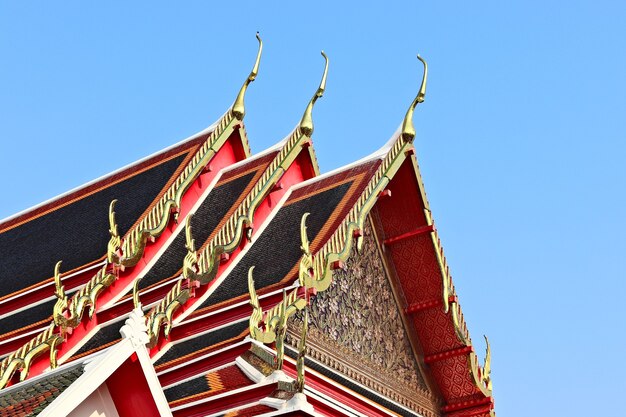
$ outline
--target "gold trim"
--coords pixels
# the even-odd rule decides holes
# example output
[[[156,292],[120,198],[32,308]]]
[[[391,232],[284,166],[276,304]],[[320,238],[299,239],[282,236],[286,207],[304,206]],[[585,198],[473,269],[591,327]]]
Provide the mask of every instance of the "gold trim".
[[[66,295],[60,277],[60,272],[61,260],[55,266],[54,276],[55,284],[55,294],[58,299],[53,308],[53,318],[54,324],[60,328],[62,334],[67,333],[68,329],[77,327],[81,321],[86,307],[89,306],[89,318],[91,318],[95,312],[97,299],[100,293],[114,282],[116,278],[113,274],[107,273],[107,265],[104,265],[89,282],[73,295],[70,301]]]
[[[245,113],[244,99],[247,88],[249,84],[255,80],[258,73],[263,46],[263,44],[258,31],[256,37],[259,43],[259,45],[256,60],[253,69],[241,88],[239,93],[232,107],[232,112],[236,119],[243,120]]]
[[[414,140],[416,133],[413,123],[413,114],[416,106],[420,103],[424,102],[426,90],[426,86],[428,73],[428,67],[426,62],[418,53],[417,57],[422,63],[424,67],[423,74],[421,85],[418,93],[416,97],[411,104],[405,116],[402,126],[402,135],[406,141],[412,142]]]
[[[120,248],[122,255],[110,250],[116,245],[111,243],[107,256],[110,262],[125,267],[130,267],[136,265],[142,257],[148,239],[157,239],[168,226],[172,213],[176,222],[180,205],[183,196],[202,171],[233,131],[237,122],[229,111],[220,121],[215,129],[209,135],[206,141],[196,153],[193,158],[176,180],[162,197],[142,219],[139,223],[126,234],[122,240]],[[118,238],[112,236],[111,241]]]
[[[47,351],[50,351],[50,363],[53,368],[57,366],[56,357],[57,345],[63,340],[62,337],[54,332],[55,328],[54,323],[50,323],[48,328],[19,349],[4,359],[0,364],[0,389],[4,388],[10,381],[14,373],[20,369],[20,382],[27,378],[28,372],[33,361],[39,356]]]
[[[302,132],[311,138],[314,128],[312,117],[312,110],[314,105],[318,98],[322,97],[325,91],[328,68],[329,61],[327,56],[324,51],[321,51],[321,55],[325,58],[325,66],[321,81],[319,86],[316,92],[311,99],[308,104],[302,117],[301,121],[299,125]]]
[[[288,296],[285,290],[283,293],[283,300],[279,304],[264,312],[261,307],[255,290],[253,274],[254,266],[249,269],[248,276],[248,285],[250,297],[250,303],[253,308],[253,312],[250,317],[249,323],[250,335],[254,339],[265,344],[275,342],[277,354],[277,369],[282,369],[284,357],[284,344],[287,327],[287,321],[289,317],[306,307],[307,303],[306,299],[298,297],[298,288],[293,289]]]

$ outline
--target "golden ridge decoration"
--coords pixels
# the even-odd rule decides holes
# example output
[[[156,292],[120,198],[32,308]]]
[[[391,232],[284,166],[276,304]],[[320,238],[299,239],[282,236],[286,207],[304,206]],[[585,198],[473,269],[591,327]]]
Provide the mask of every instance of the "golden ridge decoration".
[[[312,113],[313,107],[318,98],[322,97],[325,91],[328,68],[329,61],[327,56],[324,51],[321,51],[321,55],[325,58],[325,66],[321,81],[319,86],[315,94],[314,94],[306,108],[300,123],[299,125],[302,132],[311,138],[314,128],[312,117]]]
[[[185,193],[197,178],[208,163],[230,135],[238,122],[233,117],[229,111],[222,118],[216,127],[209,135],[207,139],[196,153],[193,158],[166,192],[141,221],[123,237],[120,248],[122,255],[118,254],[119,250],[114,251],[116,236],[112,236],[107,257],[110,262],[125,267],[131,267],[137,264],[141,258],[148,240],[158,238],[166,228],[173,214],[176,222],[180,204]]]
[[[188,288],[183,289],[183,280],[178,280],[174,287],[166,296],[151,312],[148,317],[147,324],[149,340],[147,345],[150,349],[157,344],[161,326],[165,323],[164,336],[168,338],[172,328],[173,315],[176,309],[185,304],[191,295]]]
[[[183,290],[181,281],[186,279],[188,286],[206,285],[214,279],[217,273],[220,260],[223,254],[230,254],[238,248],[244,236],[250,239],[254,226],[254,216],[257,209],[260,204],[278,183],[283,174],[299,155],[303,146],[308,143],[312,130],[311,110],[316,100],[323,95],[325,89],[328,66],[327,56],[323,53],[326,63],[321,83],[308,105],[303,118],[305,128],[301,123],[286,140],[284,145],[278,154],[266,169],[254,187],[210,242],[196,252],[191,226],[188,219],[186,225],[186,242],[187,254],[183,262],[183,276],[167,295],[166,299],[177,300]],[[175,310],[180,307],[183,303],[175,303],[170,306],[160,304],[151,311],[149,320],[159,323],[153,316],[165,317],[161,319],[170,326]],[[151,341],[155,345],[158,338],[159,330],[157,325],[149,330]],[[186,300],[193,295],[187,288],[186,295],[182,297]],[[307,131],[307,120],[311,120],[311,129]]]
[[[165,193],[136,226],[121,238],[115,219],[115,209],[116,200],[112,201],[109,207],[109,231],[111,235],[107,248],[107,262],[121,267],[130,267],[136,265],[142,257],[148,239],[155,239],[160,236],[168,225],[172,212],[176,222],[182,197],[235,129],[240,125],[241,120],[236,118],[232,107],[219,121],[191,160]],[[68,329],[76,327],[80,322],[85,306],[90,305],[89,317],[93,316],[96,306],[96,299],[101,291],[112,284],[116,277],[106,272],[106,264],[86,285],[68,301],[61,285],[56,285],[57,303],[53,309],[54,323],[60,326],[62,333],[66,333]],[[6,385],[17,368],[8,365],[12,358],[12,354],[0,362],[0,389]],[[49,333],[42,333],[18,350],[19,353],[24,349],[33,349],[33,343]],[[180,291],[172,297],[164,299],[172,301],[185,299]],[[27,376],[30,366],[28,361],[22,371],[23,379]],[[57,335],[54,343],[54,347],[64,339]],[[162,314],[172,314],[171,307],[168,308]],[[160,315],[153,320],[159,323],[163,320]],[[252,81],[249,75],[245,87]],[[55,283],[60,284],[60,277],[55,279]],[[70,310],[66,316],[65,312],[69,304]],[[255,64],[254,72],[258,71],[258,65]],[[56,364],[56,358],[51,363]],[[185,290],[188,298],[189,291]],[[261,57],[259,52],[257,60]],[[245,135],[241,135],[244,141]]]
[[[250,303],[253,309],[249,322],[250,335],[253,339],[265,344],[275,342],[277,354],[276,365],[276,369],[282,369],[284,358],[284,345],[287,327],[287,321],[289,317],[306,307],[307,303],[306,299],[298,297],[298,288],[293,289],[288,295],[284,290],[282,302],[270,309],[264,312],[261,307],[255,289],[253,274],[254,267],[250,267],[248,274],[248,285],[250,297]]]
[[[187,217],[185,232],[187,253],[183,261],[183,276],[171,290],[166,297],[176,299],[182,287],[180,283],[185,280],[189,285],[207,285],[215,278],[222,254],[230,254],[238,248],[244,237],[250,238],[253,229],[255,212],[261,203],[278,183],[282,175],[298,156],[304,143],[308,138],[297,129],[288,138],[285,145],[266,169],[254,187],[208,244],[196,251],[190,216]],[[154,328],[155,334],[149,333],[155,344],[158,337],[158,328]],[[167,321],[171,322],[173,313],[181,305],[175,304]],[[159,310],[155,308],[149,315],[165,313],[163,309]],[[192,296],[187,289],[188,298]]]
[[[444,309],[444,313],[450,313],[455,333],[459,342],[466,346],[471,346],[472,342],[460,306],[457,301],[450,301],[450,299],[457,299],[455,290],[438,233],[434,227],[430,234],[441,273],[442,283],[442,298]],[[485,335],[487,346],[485,361],[483,368],[479,365],[477,354],[472,351],[469,355],[469,360],[472,377],[476,385],[486,397],[491,396],[492,390],[492,384],[490,374],[490,369],[491,353],[489,343]],[[430,210],[426,209],[424,211],[428,226],[434,224]]]
[[[301,246],[302,255],[299,266],[298,279],[300,286],[304,286],[308,279],[314,276],[314,265],[313,256],[310,250],[310,245],[307,233],[306,220],[311,213],[306,212],[302,217],[300,226]]]
[[[114,254],[116,257],[120,248],[121,243],[121,239],[119,235],[118,228],[115,217],[115,213],[114,209],[117,202],[117,200],[115,199],[111,201],[109,208],[109,227],[110,239],[108,243],[107,250],[107,261],[112,264],[116,258],[114,258]]]
[[[419,92],[407,111],[402,126],[402,135],[406,141],[412,142],[415,137],[416,133],[413,123],[413,114],[416,106],[420,103],[424,102],[425,98],[427,79],[428,73],[428,67],[426,62],[418,53],[417,57],[422,63],[424,67],[423,76]]]
[[[235,117],[239,120],[243,120],[245,113],[244,101],[245,93],[249,84],[255,80],[258,73],[263,46],[263,44],[259,34],[257,31],[256,35],[259,45],[256,60],[253,68],[249,76],[244,83],[232,107],[232,112]]]
[[[76,327],[82,319],[85,308],[89,305],[89,318],[91,318],[95,312],[97,299],[100,293],[114,282],[116,278],[113,274],[107,273],[105,264],[92,279],[75,294],[69,302],[65,293],[63,285],[61,283],[60,272],[61,260],[56,264],[54,273],[55,287],[55,294],[58,299],[53,308],[53,321],[61,330],[61,334],[65,334],[68,330]]]
[[[20,381],[25,380],[32,363],[37,357],[49,350],[51,368],[57,368],[56,353],[58,344],[63,341],[62,337],[55,333],[55,324],[51,322],[48,328],[19,349],[8,356],[0,364],[0,389],[6,387],[15,372],[20,370]]]
[[[230,111],[223,116],[202,146],[196,153],[191,161],[159,201],[141,221],[137,226],[127,233],[122,241],[122,257],[109,249],[108,256],[110,262],[126,267],[136,265],[143,254],[148,239],[154,239],[161,235],[168,225],[172,212],[176,222],[181,201],[183,196],[211,159],[217,152],[236,127],[243,119],[245,113],[243,103],[245,93],[249,84],[256,79],[260,62],[262,47],[262,42],[257,32],[257,38],[259,42],[259,48],[255,64],[252,71],[244,83]],[[113,242],[110,246],[114,246]]]
[[[486,336],[484,336],[486,343],[486,351],[484,364],[481,368],[476,353],[471,352],[469,356],[469,360],[472,377],[476,385],[486,397],[490,397],[492,394],[491,367],[491,354],[489,342]]]
[[[363,244],[363,237],[358,232],[354,238],[355,232],[363,230],[366,218],[378,197],[388,184],[407,157],[407,152],[412,146],[412,141],[415,135],[410,136],[410,129],[406,131],[407,120],[411,120],[414,107],[424,101],[426,81],[426,62],[420,58],[425,67],[425,71],[420,92],[409,108],[403,124],[403,133],[398,136],[363,192],[344,220],[323,247],[312,257],[313,265],[307,273],[300,272],[300,276],[304,277],[306,286],[315,288],[318,292],[326,290],[332,281],[332,273],[333,265],[347,260],[354,245],[359,252]],[[412,128],[412,121],[407,125]],[[303,255],[310,259],[310,255]]]

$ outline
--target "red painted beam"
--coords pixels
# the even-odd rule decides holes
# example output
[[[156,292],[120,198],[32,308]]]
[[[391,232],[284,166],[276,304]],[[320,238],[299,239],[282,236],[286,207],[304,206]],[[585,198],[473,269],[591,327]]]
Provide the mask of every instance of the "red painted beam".
[[[475,413],[467,414],[463,413],[464,416],[470,416],[488,412],[494,407],[493,397],[482,397],[484,398],[475,399],[464,401],[454,403],[443,406],[441,410],[445,413],[452,413],[460,410],[464,410],[477,407],[478,408]],[[479,407],[484,406],[486,407]]]
[[[414,303],[405,308],[405,314],[409,315],[417,312],[429,309],[443,306],[443,302],[439,299],[434,300],[430,300],[418,303]],[[449,303],[458,302],[458,297],[455,295],[453,295],[448,298]]]
[[[400,235],[383,240],[384,245],[390,245],[394,243],[424,234],[429,233],[434,231],[434,225],[426,225]]]
[[[448,359],[454,357],[464,355],[474,351],[473,346],[465,346],[458,348],[445,351],[434,354],[424,356],[424,362],[428,364]]]

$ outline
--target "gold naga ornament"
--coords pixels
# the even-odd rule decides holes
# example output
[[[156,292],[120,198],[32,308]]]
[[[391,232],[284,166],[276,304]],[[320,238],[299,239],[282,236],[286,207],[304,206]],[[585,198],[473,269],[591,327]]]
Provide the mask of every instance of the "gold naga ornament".
[[[305,286],[304,291],[304,297],[299,296],[300,286],[304,286],[304,281],[299,278],[299,286],[289,292],[283,291],[283,299],[279,304],[264,312],[260,304],[255,288],[253,275],[254,265],[248,270],[248,285],[250,300],[253,311],[249,320],[249,328],[251,338],[265,344],[275,343],[277,353],[276,362],[276,370],[282,370],[284,358],[284,345],[287,328],[287,322],[290,317],[307,306],[309,293]],[[306,213],[302,216],[300,229],[301,239],[301,248],[303,252],[303,259],[311,256],[306,228],[306,219],[310,213]],[[306,329],[309,325],[303,325],[303,331],[301,351],[303,356],[306,342]],[[306,263],[300,262],[300,275],[308,273],[308,269],[302,270],[304,268],[308,268]],[[305,322],[308,322],[308,314],[305,314]],[[302,357],[302,369],[305,363]]]
[[[376,202],[404,161],[411,153],[415,136],[415,130],[412,119],[416,105],[423,102],[425,97],[428,70],[426,61],[418,55],[418,59],[423,63],[424,69],[422,81],[418,94],[409,107],[402,124],[402,131],[391,145],[387,154],[365,188],[362,194],[343,221],[323,247],[313,256],[305,256],[301,261],[308,267],[306,272],[301,269],[300,273],[306,286],[314,288],[318,291],[325,291],[332,282],[332,271],[345,262],[351,253],[354,246],[359,253],[363,245],[363,239],[362,232],[367,216]]]
[[[109,207],[110,239],[107,246],[107,264],[112,267],[113,273],[108,273],[107,265],[98,271],[82,289],[72,297],[67,298],[59,276],[55,277],[55,294],[58,300],[53,309],[54,320],[48,329],[33,338],[14,353],[0,361],[0,389],[6,386],[17,369],[21,368],[21,379],[26,379],[33,359],[49,349],[51,365],[56,367],[56,351],[58,344],[63,343],[65,335],[79,324],[86,306],[90,306],[89,317],[94,315],[96,307],[96,300],[101,291],[113,283],[118,270],[136,265],[141,258],[148,240],[153,240],[160,236],[167,226],[173,213],[175,222],[183,196],[234,130],[240,127],[245,111],[243,106],[245,93],[248,86],[256,78],[262,49],[262,42],[257,32],[259,47],[255,64],[253,70],[244,83],[233,105],[230,109],[217,123],[191,160],[160,199],[132,230],[121,237],[116,223],[114,208],[117,200],[112,201]],[[61,335],[55,333],[56,326],[60,327]],[[137,306],[139,300],[135,295],[134,300]],[[250,152],[246,146],[246,153]]]
[[[415,135],[412,119],[415,106],[424,101],[427,77],[427,63],[418,54],[418,59],[424,64],[424,74],[418,94],[411,104],[403,122],[402,133],[398,137],[361,195],[344,220],[326,243],[314,256],[311,252],[310,245],[306,231],[306,220],[310,213],[305,213],[302,218],[300,231],[302,256],[299,264],[298,279],[299,286],[305,287],[304,296],[308,298],[309,288],[315,292],[327,290],[332,281],[332,272],[340,263],[347,260],[354,246],[360,253],[363,243],[363,237],[361,231],[367,216],[381,194],[408,155]],[[253,339],[266,344],[275,342],[277,354],[276,368],[281,370],[284,357],[284,340],[288,318],[297,311],[305,308],[309,300],[298,296],[298,288],[293,289],[288,295],[284,292],[282,302],[265,312],[261,308],[254,284],[253,267],[249,270],[248,281],[250,300],[253,310],[249,322],[250,335]],[[305,321],[298,354],[298,375],[302,374],[302,385],[304,377],[304,354],[306,343],[306,330],[309,324]],[[324,90],[326,75],[324,75],[321,85],[306,109],[301,124],[313,129],[310,119],[310,107]]]
[[[55,294],[57,301],[53,308],[53,318],[55,325],[59,327],[62,335],[71,331],[81,322],[85,308],[89,305],[89,318],[92,318],[96,310],[96,304],[98,296],[101,292],[115,281],[116,276],[108,272],[106,263],[97,273],[94,280],[92,279],[84,286],[69,300],[64,290],[61,279],[60,270],[61,260],[55,266],[54,272]]]
[[[208,163],[235,129],[240,126],[245,114],[244,102],[245,94],[250,83],[255,80],[258,72],[262,50],[262,40],[257,32],[257,38],[259,46],[255,63],[252,71],[244,83],[237,97],[230,110],[220,120],[191,161],[158,202],[140,222],[121,239],[116,228],[111,230],[111,240],[109,244],[107,256],[109,262],[118,265],[123,268],[136,265],[141,258],[148,240],[154,240],[162,234],[169,223],[172,213],[177,222],[181,202],[185,193],[205,168]]]
[[[254,229],[254,214],[262,202],[278,183],[283,174],[298,156],[302,148],[309,144],[313,130],[312,111],[314,104],[324,94],[328,70],[328,57],[322,52],[325,62],[324,70],[320,84],[307,106],[300,122],[296,128],[285,141],[285,144],[264,172],[255,186],[212,239],[201,250],[196,250],[191,224],[192,213],[187,216],[185,227],[187,253],[183,262],[183,276],[174,286],[167,295],[149,314],[148,322],[150,341],[148,346],[152,347],[156,345],[161,327],[165,324],[164,336],[169,338],[174,312],[193,296],[192,288],[207,285],[216,277],[222,257],[230,255],[239,247],[244,237],[250,240]],[[315,172],[319,171],[313,157]]]

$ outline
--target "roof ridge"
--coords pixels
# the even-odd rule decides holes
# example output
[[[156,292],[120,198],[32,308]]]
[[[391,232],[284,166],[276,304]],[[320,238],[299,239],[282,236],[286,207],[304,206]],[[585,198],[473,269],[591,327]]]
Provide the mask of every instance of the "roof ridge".
[[[191,214],[187,215],[186,222],[187,246],[188,252],[183,263],[183,275],[162,300],[149,314],[148,322],[151,340],[150,347],[156,346],[161,325],[166,323],[165,336],[169,335],[175,311],[190,299],[195,297],[189,286],[203,286],[211,282],[217,273],[220,258],[225,254],[230,254],[238,247],[245,236],[250,240],[254,227],[254,217],[256,210],[278,183],[283,174],[306,147],[312,153],[311,138],[302,131],[298,125],[291,134],[270,149],[275,151],[278,146],[282,145],[281,149],[259,179],[252,189],[213,238],[204,243],[203,247],[196,250],[190,223]],[[183,281],[187,281],[190,285],[182,285]]]
[[[56,349],[65,341],[64,336],[82,321],[84,309],[90,305],[89,317],[93,317],[96,307],[96,301],[101,292],[112,284],[123,267],[133,267],[141,259],[148,237],[157,238],[165,229],[171,218],[172,211],[179,209],[182,197],[212,158],[227,140],[235,129],[244,127],[240,120],[235,117],[231,107],[214,125],[203,145],[196,152],[193,158],[157,202],[132,229],[128,231],[123,240],[118,234],[115,222],[114,201],[110,207],[111,237],[107,251],[108,264],[98,271],[86,284],[70,298],[66,296],[61,287],[57,286],[59,299],[54,310],[54,318],[49,328],[32,339],[19,349],[0,362],[0,390],[6,386],[17,369],[22,368],[20,380],[26,379],[34,359],[49,349],[52,368],[56,367]],[[60,333],[54,333],[55,327],[59,327]],[[50,337],[44,337],[51,332]]]
[[[315,174],[318,174],[317,161],[313,152],[311,138],[313,131],[312,110],[315,103],[324,94],[328,69],[328,57],[322,52],[325,62],[324,71],[319,86],[307,106],[301,121],[288,137],[284,139],[282,148],[264,172],[252,190],[244,199],[215,236],[200,249],[196,250],[190,223],[190,214],[186,219],[187,254],[183,262],[183,275],[161,301],[148,315],[148,333],[150,337],[149,347],[155,347],[158,341],[161,327],[165,323],[164,335],[167,339],[171,331],[174,314],[179,308],[195,297],[195,288],[209,284],[216,276],[220,259],[235,251],[242,241],[244,234],[250,240],[254,227],[254,215],[257,209],[277,184],[279,180],[300,154],[302,148],[308,148]]]

